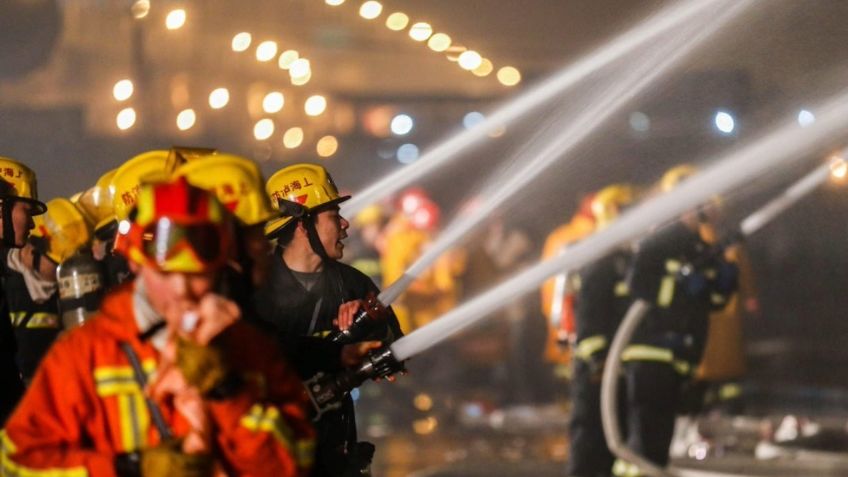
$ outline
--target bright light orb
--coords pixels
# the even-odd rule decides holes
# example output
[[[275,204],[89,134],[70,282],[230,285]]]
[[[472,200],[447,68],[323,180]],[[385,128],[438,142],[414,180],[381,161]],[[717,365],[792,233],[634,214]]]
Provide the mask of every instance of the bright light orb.
[[[729,113],[725,111],[720,111],[715,114],[714,123],[716,127],[721,133],[725,134],[729,134],[733,132],[735,128],[735,120],[733,116]]]
[[[473,111],[466,114],[463,118],[463,125],[466,129],[470,129],[477,126],[481,124],[485,121],[485,117],[481,112]]]
[[[166,17],[166,28],[169,30],[175,30],[180,28],[185,25],[186,19],[186,11],[183,9],[175,9],[170,11]]]
[[[360,16],[368,20],[372,20],[380,16],[382,12],[383,7],[381,3],[374,0],[370,0],[363,3],[360,8],[359,12]]]
[[[482,63],[482,59],[481,55],[477,52],[473,50],[466,50],[459,56],[458,61],[460,67],[466,70],[471,71],[479,67]]]
[[[298,147],[302,144],[304,137],[304,133],[302,128],[298,127],[292,127],[287,130],[284,134],[283,139],[283,143],[285,147],[289,149],[293,149]]]
[[[419,148],[414,144],[408,143],[400,146],[397,151],[397,159],[400,163],[405,164],[410,164],[416,161],[419,157]]]
[[[271,60],[276,56],[278,47],[276,42],[268,40],[261,43],[257,46],[256,53],[256,57],[258,61],[262,62],[266,62]]]
[[[316,146],[316,150],[319,156],[324,158],[329,157],[336,153],[338,149],[338,141],[333,135],[328,135],[323,137],[317,142]]]
[[[130,107],[122,110],[118,113],[116,117],[116,121],[117,127],[121,130],[126,130],[130,128],[135,124],[136,120],[136,113],[134,109]]]
[[[429,38],[428,43],[428,47],[432,50],[437,52],[441,52],[445,51],[451,46],[452,40],[449,35],[442,33],[436,33]]]
[[[834,179],[841,180],[845,178],[848,173],[848,163],[841,157],[837,155],[831,159],[830,166],[831,174]]]
[[[255,124],[254,129],[254,136],[256,139],[261,141],[266,140],[272,136],[274,132],[275,126],[273,120],[266,118],[260,120]]]
[[[176,120],[177,126],[181,131],[185,131],[192,128],[196,122],[196,112],[192,109],[185,109],[178,114]]]
[[[497,75],[499,82],[505,86],[513,86],[518,84],[521,80],[521,76],[520,72],[515,68],[510,66],[506,66],[499,69]]]
[[[247,32],[241,32],[233,36],[231,43],[231,47],[233,51],[238,52],[242,52],[246,51],[249,47],[252,41],[252,35]]]
[[[304,106],[305,113],[310,116],[317,116],[323,113],[326,109],[327,103],[326,98],[320,95],[312,95],[305,101]]]
[[[406,114],[397,114],[392,120],[390,124],[390,128],[393,134],[398,135],[405,135],[409,133],[414,127],[414,123],[413,118]]]
[[[301,78],[311,75],[311,68],[309,60],[305,58],[299,58],[292,62],[289,67],[289,73],[292,79]]]
[[[224,107],[228,104],[230,97],[229,92],[226,88],[218,88],[212,91],[209,96],[209,104],[212,109],[220,109]]]
[[[386,20],[386,25],[390,30],[397,31],[403,30],[408,25],[409,21],[409,17],[404,13],[400,12],[396,12],[389,15]]]
[[[815,122],[815,115],[811,111],[807,110],[801,110],[798,115],[797,120],[801,127],[807,127]]]
[[[130,98],[134,91],[134,86],[131,80],[127,79],[123,79],[115,83],[113,90],[113,96],[116,100],[120,101],[124,101]]]
[[[148,14],[150,9],[150,0],[136,0],[131,7],[131,12],[134,18],[139,19],[145,18]]]
[[[262,105],[265,112],[271,114],[279,112],[283,108],[285,100],[283,93],[277,91],[273,91],[268,93],[263,99]]]
[[[424,22],[419,22],[412,25],[409,32],[409,36],[414,40],[420,42],[425,41],[429,39],[433,32],[432,26],[428,23]]]
[[[299,52],[296,50],[287,50],[280,54],[279,58],[278,63],[279,68],[286,70],[290,68],[293,63],[299,59]]]

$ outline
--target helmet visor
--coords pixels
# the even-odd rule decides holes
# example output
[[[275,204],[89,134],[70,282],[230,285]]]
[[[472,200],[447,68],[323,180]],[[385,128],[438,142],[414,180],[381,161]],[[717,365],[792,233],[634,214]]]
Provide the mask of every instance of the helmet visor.
[[[213,224],[182,224],[176,223],[165,217],[143,229],[141,249],[146,257],[165,270],[182,271],[207,270],[223,263],[226,258],[226,240],[220,227]]]

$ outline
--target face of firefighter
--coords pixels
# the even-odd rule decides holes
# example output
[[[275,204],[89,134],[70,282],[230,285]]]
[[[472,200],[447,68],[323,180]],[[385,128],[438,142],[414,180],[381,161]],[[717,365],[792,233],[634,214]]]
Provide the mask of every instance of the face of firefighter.
[[[30,230],[34,228],[34,223],[31,216],[32,206],[30,203],[22,201],[13,201],[11,216],[15,236],[14,238],[16,247],[23,247],[29,235]],[[3,231],[2,222],[3,218],[0,218],[0,231]]]
[[[165,318],[169,326],[173,329],[178,328],[185,313],[189,311],[196,311],[200,300],[205,296],[212,293],[217,274],[213,272],[209,273],[195,273],[161,272],[152,267],[144,266],[139,271],[143,281],[149,302],[155,311]]]
[[[269,258],[272,252],[272,247],[270,241],[264,236],[264,224],[247,227],[241,230],[245,249],[244,252],[252,265],[252,275],[251,279],[254,285],[258,286],[262,284],[267,276],[271,262]]]
[[[335,260],[340,260],[343,256],[344,245],[342,242],[347,236],[347,230],[349,226],[349,222],[339,214],[339,208],[336,207],[319,213],[316,218],[315,226],[320,240],[329,258]]]

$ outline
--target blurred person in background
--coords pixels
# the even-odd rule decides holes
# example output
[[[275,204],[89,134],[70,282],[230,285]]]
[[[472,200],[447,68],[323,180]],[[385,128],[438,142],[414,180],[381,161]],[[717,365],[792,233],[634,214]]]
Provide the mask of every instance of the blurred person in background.
[[[385,241],[384,230],[388,221],[388,215],[383,205],[373,204],[366,207],[355,216],[352,222],[353,227],[348,238],[346,255],[347,263],[368,276],[376,283],[383,283],[380,259],[385,247]]]
[[[41,472],[71,474],[134,476],[189,475],[193,476],[230,475],[305,476],[313,459],[313,431],[306,416],[306,402],[301,383],[270,340],[243,321],[237,304],[215,292],[222,268],[231,256],[234,230],[231,216],[212,195],[179,179],[173,182],[140,186],[135,213],[122,250],[137,276],[109,292],[97,317],[61,337],[47,354],[26,396],[9,421],[3,435],[3,471],[9,475],[33,475]]]
[[[689,212],[640,241],[629,273],[628,286],[633,298],[642,300],[651,305],[644,320],[636,330],[630,343],[622,352],[626,387],[626,404],[627,444],[635,452],[661,467],[665,467],[669,460],[669,449],[684,390],[703,355],[711,312],[725,307],[737,287],[737,267],[725,258],[725,251],[712,247],[701,234],[706,225],[714,223],[717,210],[714,202]],[[693,166],[681,165],[666,171],[660,182],[660,191],[667,192],[695,173]],[[640,475],[639,467],[619,459],[613,464],[614,475]]]
[[[565,273],[545,281],[541,289],[542,314],[547,318],[548,330],[544,355],[546,361],[554,366],[554,375],[561,380],[570,377],[569,365],[571,361],[571,352],[568,344],[574,337],[575,328],[574,319],[574,284]],[[569,222],[558,227],[547,236],[543,247],[542,260],[548,260],[556,257],[567,247],[592,233],[595,227],[595,220],[591,208],[593,195],[587,195],[581,199],[578,209]]]
[[[384,288],[389,286],[399,279],[422,254],[433,240],[439,225],[441,211],[436,203],[421,188],[413,188],[402,193],[398,201],[397,210],[385,228],[385,247],[381,260],[383,283]],[[440,257],[409,286],[393,305],[404,331],[409,332],[425,325],[442,314],[455,307],[460,291],[458,276],[462,274],[464,266],[461,251],[448,251]]]
[[[46,205],[37,199],[36,177],[33,171],[23,164],[15,160],[0,156],[0,239],[5,250],[24,247],[33,225],[33,217],[46,212]],[[3,301],[0,305],[0,356],[0,429],[16,405],[24,390],[23,382],[16,361],[17,346],[14,331],[9,320],[4,317],[8,316],[8,305],[5,301],[5,290],[0,296]]]
[[[9,249],[4,261],[0,264],[5,282],[4,292],[11,322],[14,328],[18,347],[17,363],[26,383],[31,380],[41,359],[63,328],[58,306],[57,266],[89,242],[91,235],[90,225],[79,210],[68,199],[58,198],[47,202],[47,212],[34,218],[35,227],[24,247]]]
[[[486,326],[473,328],[457,345],[459,356],[458,365],[466,368],[464,381],[477,384],[478,391],[488,394],[484,389],[495,384],[499,390],[497,400],[493,405],[502,406],[508,403],[525,403],[534,399],[534,380],[541,363],[541,354],[530,351],[540,349],[530,338],[533,317],[541,320],[536,312],[537,306],[529,303],[530,297],[524,297],[508,304],[496,312],[497,318],[491,319]],[[501,215],[495,213],[464,247],[464,270],[459,279],[462,301],[468,300],[492,287],[515,273],[530,262],[535,255],[532,242],[524,231],[514,226],[508,225]],[[464,208],[464,213],[472,213],[477,201],[473,201]]]
[[[577,477],[606,477],[611,475],[614,457],[607,446],[602,427],[600,408],[601,380],[608,349],[621,321],[631,302],[626,280],[632,254],[629,245],[626,245],[575,272],[574,310],[575,324],[571,387],[572,406],[569,427],[569,443],[570,447],[566,475]],[[637,199],[634,188],[626,184],[612,184],[598,191],[593,197],[590,207],[597,230],[602,230],[615,220],[623,210]]]

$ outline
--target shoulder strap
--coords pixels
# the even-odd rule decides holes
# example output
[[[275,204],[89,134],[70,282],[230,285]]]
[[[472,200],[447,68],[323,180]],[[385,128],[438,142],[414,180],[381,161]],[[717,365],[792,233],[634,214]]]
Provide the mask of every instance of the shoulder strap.
[[[163,441],[169,440],[173,437],[173,433],[165,421],[160,409],[152,400],[151,398],[145,395],[145,402],[151,415],[151,417]],[[139,385],[143,393],[146,386],[146,378],[138,356],[134,351],[128,342],[123,341],[119,344],[127,357],[133,369],[135,380]]]

